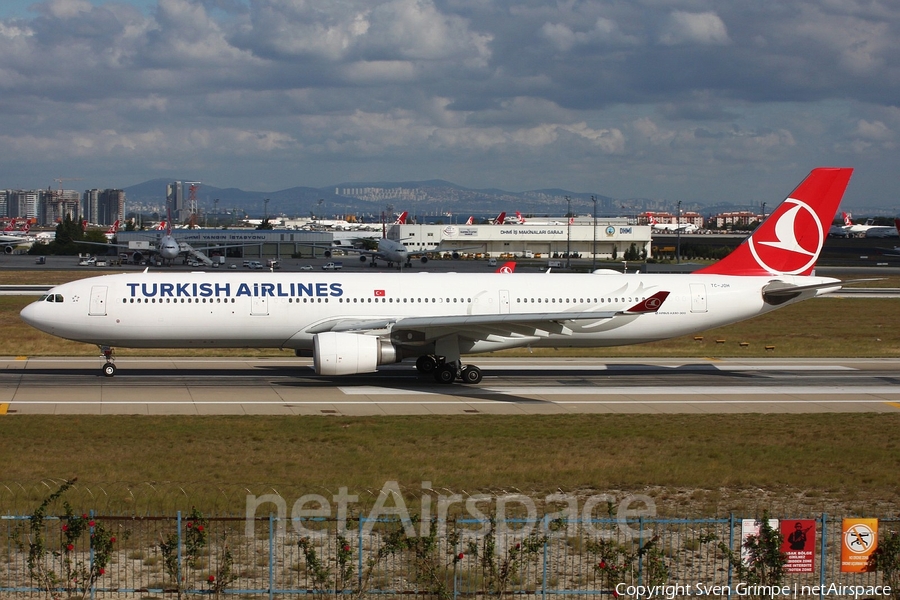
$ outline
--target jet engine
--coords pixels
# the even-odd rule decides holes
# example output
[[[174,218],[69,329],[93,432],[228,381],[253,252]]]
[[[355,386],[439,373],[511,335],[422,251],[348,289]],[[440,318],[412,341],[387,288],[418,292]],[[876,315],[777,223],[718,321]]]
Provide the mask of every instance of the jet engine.
[[[314,335],[314,369],[317,374],[327,376],[374,372],[378,365],[394,363],[401,360],[400,354],[395,346],[388,340],[366,335],[341,332],[325,332]]]
[[[13,252],[13,247],[11,244],[4,247],[4,253],[7,254],[12,254]]]
[[[422,255],[420,259],[421,263],[425,264],[426,263],[429,261],[428,257],[424,255]]]

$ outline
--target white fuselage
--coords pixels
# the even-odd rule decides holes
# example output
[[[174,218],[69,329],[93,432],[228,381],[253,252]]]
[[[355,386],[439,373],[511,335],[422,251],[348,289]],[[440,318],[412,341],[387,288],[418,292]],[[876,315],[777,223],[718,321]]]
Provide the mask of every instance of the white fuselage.
[[[328,330],[328,323],[429,316],[547,313],[624,310],[659,291],[671,292],[657,313],[566,323],[565,333],[502,333],[466,343],[465,330],[459,332],[460,350],[465,353],[531,345],[556,347],[625,345],[674,337],[743,320],[775,309],[763,301],[762,288],[773,281],[804,285],[838,282],[829,278],[789,276],[756,277],[713,275],[578,274],[344,273],[159,273],[112,274],[55,286],[46,297],[25,307],[20,315],[30,325],[59,337],[103,346],[147,348],[266,347],[311,350],[316,332]],[[805,291],[791,302],[816,296],[816,290]]]

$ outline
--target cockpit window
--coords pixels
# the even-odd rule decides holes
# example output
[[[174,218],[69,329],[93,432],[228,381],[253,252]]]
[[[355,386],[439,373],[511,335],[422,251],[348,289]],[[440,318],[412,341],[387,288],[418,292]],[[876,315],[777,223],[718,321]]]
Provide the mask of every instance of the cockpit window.
[[[38,301],[46,301],[48,296],[46,295],[41,295]]]
[[[50,294],[45,297],[46,302],[63,302],[64,300],[62,295],[60,294]]]
[[[55,297],[55,302],[63,302],[64,300],[62,295],[60,294],[56,294]]]

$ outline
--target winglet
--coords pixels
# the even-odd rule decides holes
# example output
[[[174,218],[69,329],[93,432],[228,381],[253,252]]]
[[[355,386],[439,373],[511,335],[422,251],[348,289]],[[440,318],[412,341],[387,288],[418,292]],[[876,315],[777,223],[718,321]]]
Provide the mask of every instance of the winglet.
[[[839,205],[853,170],[849,168],[817,168],[783,201],[743,243],[725,258],[694,273],[728,275],[770,275],[777,274],[808,275],[812,273],[826,237],[828,228]]]
[[[623,311],[622,314],[634,314],[653,313],[657,312],[670,293],[667,291],[660,291],[650,297],[645,299],[632,307]]]

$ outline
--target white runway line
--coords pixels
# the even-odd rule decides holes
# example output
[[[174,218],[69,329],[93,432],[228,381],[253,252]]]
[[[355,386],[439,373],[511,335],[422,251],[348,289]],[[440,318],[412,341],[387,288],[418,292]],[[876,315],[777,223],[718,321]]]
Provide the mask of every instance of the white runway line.
[[[435,392],[391,388],[376,386],[361,386],[357,387],[338,387],[346,395],[400,395],[423,394],[458,395],[495,394],[517,396],[588,395],[601,396],[710,396],[733,395],[856,395],[867,394],[900,396],[900,387],[896,386],[692,386],[677,387],[667,386],[623,387],[548,386],[523,387],[494,387],[448,388]],[[686,400],[677,400],[680,404]]]

